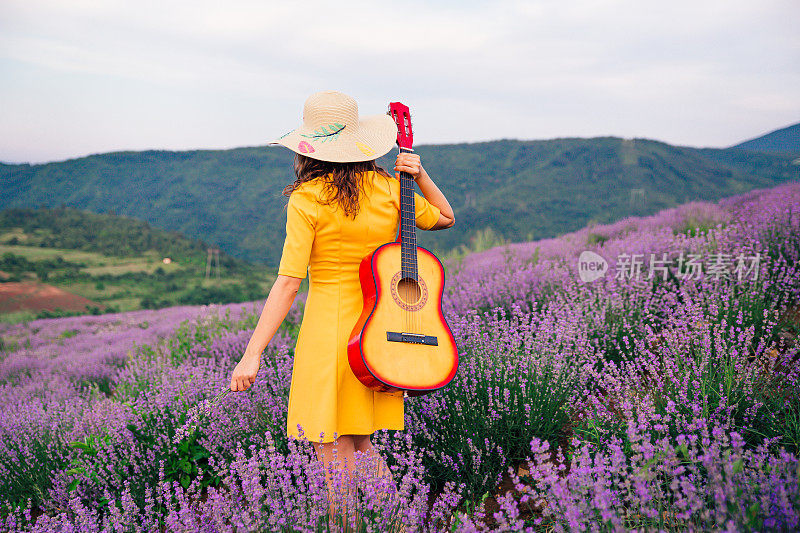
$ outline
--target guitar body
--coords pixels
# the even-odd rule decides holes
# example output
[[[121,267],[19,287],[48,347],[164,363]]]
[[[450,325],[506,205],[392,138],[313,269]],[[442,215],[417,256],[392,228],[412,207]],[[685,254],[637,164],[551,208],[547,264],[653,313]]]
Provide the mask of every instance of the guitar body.
[[[425,248],[417,247],[417,266],[418,276],[416,280],[403,279],[401,272],[401,242],[390,242],[381,246],[361,261],[359,273],[365,303],[362,312],[352,331],[348,345],[348,357],[351,368],[360,381],[374,390],[385,392],[404,390],[410,396],[416,396],[437,390],[450,382],[456,372],[458,364],[458,353],[455,341],[441,310],[441,305],[444,288],[444,271],[440,261]]]

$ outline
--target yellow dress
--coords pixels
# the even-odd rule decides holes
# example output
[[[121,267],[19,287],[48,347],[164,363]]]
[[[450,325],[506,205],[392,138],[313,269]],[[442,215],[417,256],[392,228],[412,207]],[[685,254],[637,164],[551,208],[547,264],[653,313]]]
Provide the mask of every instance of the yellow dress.
[[[376,392],[363,385],[350,369],[346,348],[350,335],[363,307],[363,298],[358,272],[361,259],[381,245],[396,239],[400,222],[400,183],[398,179],[371,172],[364,174],[365,194],[361,194],[359,211],[355,219],[346,216],[338,204],[324,205],[317,200],[325,197],[322,180],[317,179],[304,183],[291,194],[287,206],[286,234],[278,274],[301,278],[309,274],[309,290],[295,350],[288,407],[287,436],[299,438],[298,424],[302,426],[304,437],[314,442],[333,442],[334,435],[371,434],[378,429],[404,429],[404,408],[402,392],[390,393]],[[415,192],[415,215],[418,229],[431,229],[439,219],[440,209]]]

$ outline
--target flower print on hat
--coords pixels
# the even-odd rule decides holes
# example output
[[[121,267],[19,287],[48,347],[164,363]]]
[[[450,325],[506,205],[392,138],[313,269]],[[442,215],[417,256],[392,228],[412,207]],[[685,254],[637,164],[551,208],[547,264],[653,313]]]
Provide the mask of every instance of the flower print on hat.
[[[314,147],[307,142],[305,141],[301,141],[298,145],[298,151],[303,154],[316,152],[315,151]]]
[[[376,154],[375,150],[374,150],[369,146],[360,142],[356,141],[356,145],[361,152],[366,156],[371,157],[369,156],[373,156]]]

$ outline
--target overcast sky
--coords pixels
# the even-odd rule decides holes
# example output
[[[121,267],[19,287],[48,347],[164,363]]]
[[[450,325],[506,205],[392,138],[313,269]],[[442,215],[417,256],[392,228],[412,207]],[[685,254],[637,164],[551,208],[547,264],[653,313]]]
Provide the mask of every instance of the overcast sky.
[[[608,135],[651,138],[679,145],[723,147],[800,121],[800,0],[594,0],[468,1],[260,1],[79,0],[69,1],[1,0],[0,11],[0,162],[45,162],[116,150],[220,148],[261,145],[300,124],[305,97],[319,90],[339,90],[356,97],[362,115],[385,113],[389,100],[400,100],[411,107],[416,144],[481,141],[503,138],[538,139]]]

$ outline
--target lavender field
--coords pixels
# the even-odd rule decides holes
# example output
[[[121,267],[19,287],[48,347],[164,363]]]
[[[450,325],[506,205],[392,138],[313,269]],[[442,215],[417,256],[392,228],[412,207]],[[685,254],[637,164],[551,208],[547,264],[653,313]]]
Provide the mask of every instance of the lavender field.
[[[435,394],[406,400],[405,431],[378,431],[372,439],[394,471],[395,486],[360,469],[348,505],[352,511],[348,531],[792,531],[800,529],[800,349],[800,182],[722,200],[718,204],[692,203],[648,217],[595,226],[555,239],[498,247],[449,265],[444,313],[460,347],[460,367],[452,384]],[[285,429],[293,344],[302,314],[302,294],[278,334],[266,348],[257,382],[245,393],[224,393],[264,302],[41,320],[0,327],[0,525],[11,531],[329,531],[325,478],[309,444],[287,440]]]

